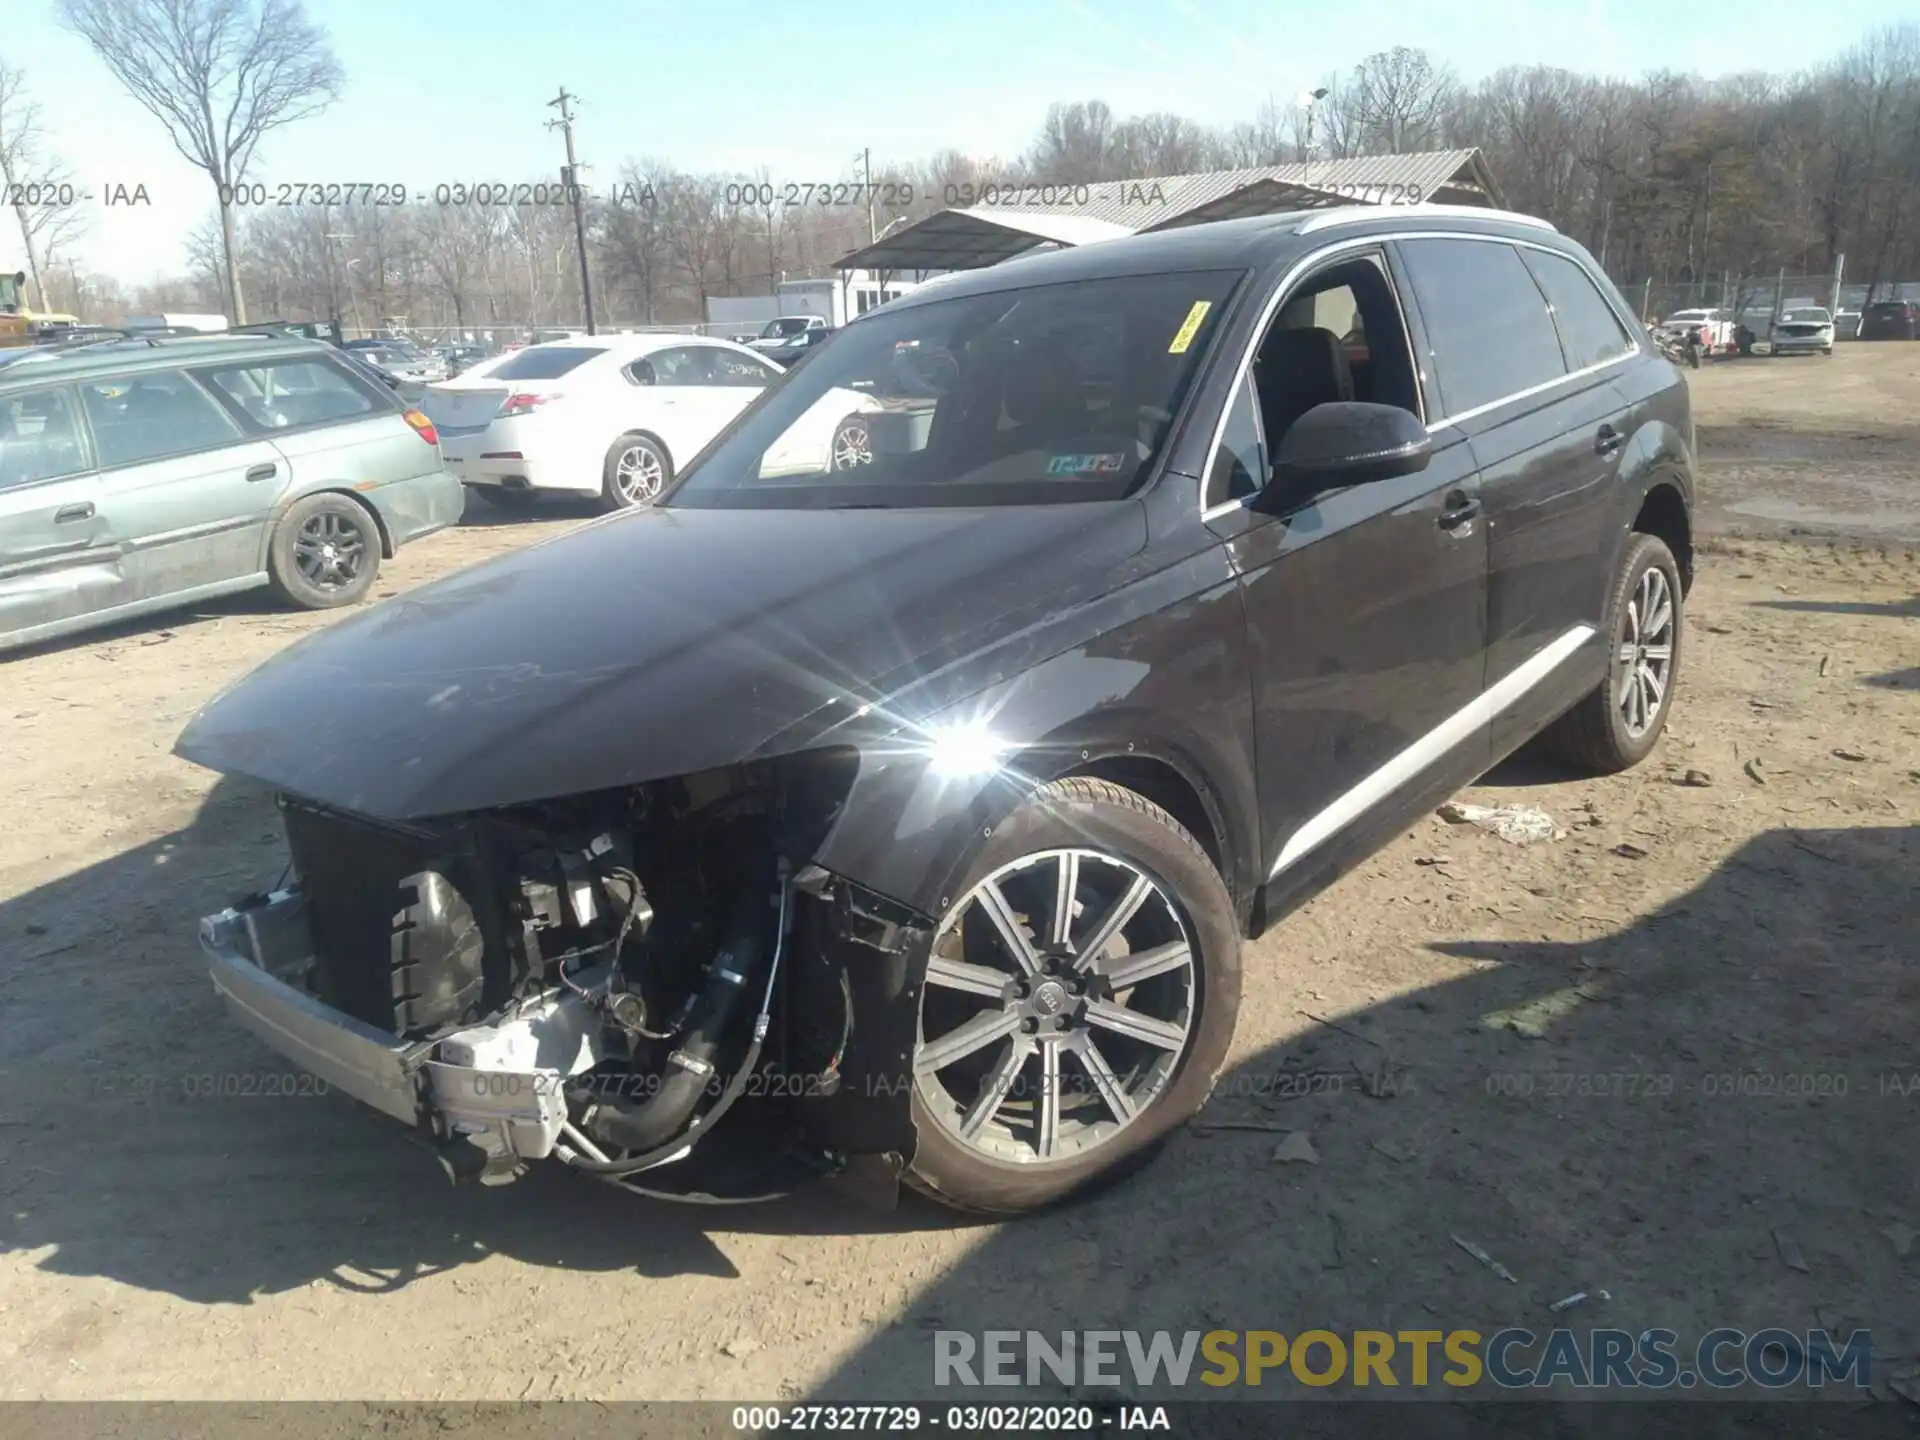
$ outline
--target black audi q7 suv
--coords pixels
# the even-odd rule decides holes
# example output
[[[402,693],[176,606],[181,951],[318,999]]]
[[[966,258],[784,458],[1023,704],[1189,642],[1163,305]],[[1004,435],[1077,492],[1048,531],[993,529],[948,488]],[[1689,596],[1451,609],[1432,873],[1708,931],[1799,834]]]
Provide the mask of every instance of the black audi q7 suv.
[[[1622,771],[1650,752],[1673,702],[1691,567],[1693,437],[1687,390],[1586,251],[1541,222],[1489,210],[1348,208],[1234,220],[1094,244],[943,278],[857,321],[753,403],[649,510],[620,514],[357,613],[280,655],[196,716],[177,753],[279,792],[295,878],[201,922],[214,980],[240,1020],[299,1064],[432,1141],[452,1174],[498,1183],[545,1157],[651,1194],[712,1190],[728,1153],[911,1185],[976,1211],[1026,1211],[1138,1158],[1201,1105],[1227,1054],[1242,983],[1242,944],[1533,736],[1591,771]]]

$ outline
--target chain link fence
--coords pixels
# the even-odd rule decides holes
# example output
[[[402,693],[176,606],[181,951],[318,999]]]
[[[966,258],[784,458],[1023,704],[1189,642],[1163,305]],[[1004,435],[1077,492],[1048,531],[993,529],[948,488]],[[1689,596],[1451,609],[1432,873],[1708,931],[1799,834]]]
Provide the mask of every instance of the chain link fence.
[[[1833,273],[1770,273],[1741,276],[1729,274],[1717,279],[1688,282],[1672,282],[1615,277],[1623,295],[1645,320],[1658,323],[1683,310],[1716,310],[1725,318],[1746,326],[1763,346],[1779,311],[1818,306],[1833,311],[1836,340],[1857,339],[1862,309],[1869,302],[1867,285],[1842,283],[1836,290]],[[1920,282],[1875,285],[1873,299],[1920,298]]]

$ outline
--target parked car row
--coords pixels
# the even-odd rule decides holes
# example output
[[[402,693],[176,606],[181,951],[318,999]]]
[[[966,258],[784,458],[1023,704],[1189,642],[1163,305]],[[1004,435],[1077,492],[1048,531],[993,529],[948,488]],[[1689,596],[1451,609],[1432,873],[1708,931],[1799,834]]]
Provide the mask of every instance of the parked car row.
[[[86,344],[17,350],[0,357],[0,650],[55,638],[87,628],[266,584],[302,608],[327,608],[354,603],[369,592],[382,559],[407,543],[459,521],[465,494],[441,461],[435,427],[347,352],[307,338],[236,334],[173,339],[115,338]]]

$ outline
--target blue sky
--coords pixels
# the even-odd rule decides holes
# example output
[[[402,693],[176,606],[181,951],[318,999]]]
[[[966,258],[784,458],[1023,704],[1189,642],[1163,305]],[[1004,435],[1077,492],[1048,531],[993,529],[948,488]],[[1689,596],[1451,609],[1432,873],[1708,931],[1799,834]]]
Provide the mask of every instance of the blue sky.
[[[770,171],[776,181],[851,179],[853,154],[871,146],[875,162],[916,160],[943,146],[1008,158],[1025,148],[1051,100],[1103,98],[1120,114],[1166,109],[1215,125],[1251,117],[1269,96],[1282,101],[1372,52],[1398,43],[1425,49],[1470,79],[1510,64],[1546,63],[1627,77],[1664,67],[1708,74],[1799,68],[1914,10],[1906,0],[1470,0],[1450,5],[1407,0],[899,0],[887,7],[830,7],[765,0],[307,0],[349,75],[346,95],[326,113],[268,137],[251,178],[268,182],[399,182],[427,191],[440,182],[552,178],[563,155],[545,103],[562,83],[581,97],[577,132],[590,183],[609,183],[623,158],[656,155],[692,170]],[[145,184],[150,209],[85,208],[89,230],[74,252],[81,266],[135,282],[182,268],[184,235],[212,206],[207,180],[175,154],[160,125],[125,94],[83,42],[59,29],[48,0],[13,0],[0,40],[0,59],[25,71],[51,139],[87,189]],[[16,268],[18,241],[0,229],[0,260]]]

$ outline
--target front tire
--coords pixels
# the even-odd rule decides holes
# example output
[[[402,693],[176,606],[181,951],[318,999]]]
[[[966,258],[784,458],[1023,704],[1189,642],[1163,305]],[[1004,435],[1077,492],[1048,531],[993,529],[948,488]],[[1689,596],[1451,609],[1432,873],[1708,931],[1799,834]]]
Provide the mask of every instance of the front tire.
[[[1172,816],[1139,795],[1103,780],[1074,776],[1045,786],[990,834],[930,944],[913,1059],[912,1111],[918,1142],[906,1180],[916,1188],[956,1208],[1001,1215],[1033,1210],[1132,1170],[1204,1103],[1228,1052],[1240,995],[1240,933],[1228,889],[1203,848]]]
[[[1546,732],[1549,746],[1566,760],[1595,774],[1619,773],[1640,763],[1655,747],[1670,711],[1683,651],[1684,603],[1679,567],[1667,545],[1655,535],[1634,533],[1606,610],[1610,652],[1606,679]]]
[[[629,432],[614,442],[603,463],[602,507],[609,511],[647,507],[656,502],[672,477],[672,462],[664,448],[648,436]]]
[[[272,587],[284,600],[303,609],[325,609],[350,605],[362,599],[374,584],[383,550],[380,533],[372,514],[355,501],[337,493],[320,493],[295,502],[278,521],[269,548],[269,576]]]

